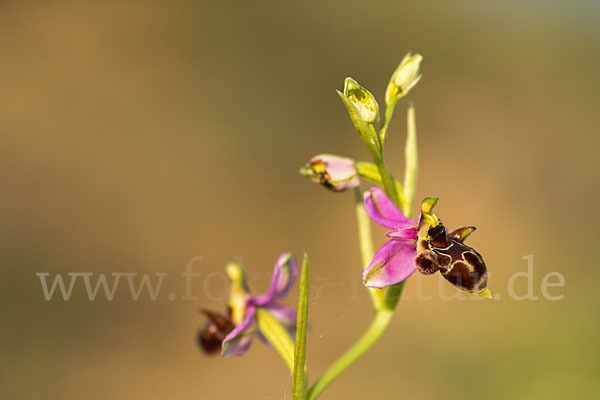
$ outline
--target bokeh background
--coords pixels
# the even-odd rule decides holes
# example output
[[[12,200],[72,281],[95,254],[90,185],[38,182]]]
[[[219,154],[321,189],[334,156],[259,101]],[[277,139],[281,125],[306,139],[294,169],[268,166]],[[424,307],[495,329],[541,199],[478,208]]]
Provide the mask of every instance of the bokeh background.
[[[256,293],[266,290],[275,258],[281,251],[308,252],[313,264],[308,365],[312,381],[364,331],[371,317],[369,301],[359,282],[360,267],[351,193],[332,194],[298,176],[297,169],[314,154],[329,152],[366,160],[367,155],[334,91],[350,75],[381,98],[390,75],[407,50],[423,53],[423,80],[399,107],[391,127],[386,157],[392,169],[402,177],[406,108],[409,100],[416,104],[420,155],[419,196],[439,195],[438,213],[449,226],[473,224],[479,228],[469,241],[484,255],[491,273],[490,286],[500,298],[486,303],[461,295],[437,276],[409,279],[395,319],[381,341],[322,395],[324,399],[346,398],[469,399],[593,398],[600,395],[597,226],[600,78],[600,7],[596,1],[304,1],[39,2],[0,1],[0,315],[0,397],[7,399],[282,399],[290,389],[290,376],[275,352],[256,342],[245,358],[208,358],[197,349],[194,336],[204,322],[199,307],[223,311],[226,289],[221,270],[227,260],[244,261]],[[79,280],[69,301],[44,299],[37,272],[61,273],[78,272],[151,274],[168,272],[156,302],[144,294],[134,302],[124,280],[111,303],[101,293],[91,302]],[[510,299],[507,284],[514,273],[527,271],[527,255],[533,255],[533,292],[538,301]],[[193,270],[202,274],[192,282],[196,300],[180,300],[186,291],[181,275],[189,259],[201,255]],[[548,289],[563,300],[549,301],[541,295],[542,278],[549,272],[561,272],[566,285]],[[519,296],[528,292],[524,277],[514,285]],[[384,242],[383,230],[375,229],[377,245]]]

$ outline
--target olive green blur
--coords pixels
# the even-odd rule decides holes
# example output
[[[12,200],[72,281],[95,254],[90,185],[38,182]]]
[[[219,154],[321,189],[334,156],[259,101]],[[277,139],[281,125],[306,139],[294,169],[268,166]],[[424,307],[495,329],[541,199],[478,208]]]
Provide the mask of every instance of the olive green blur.
[[[164,1],[0,1],[0,399],[49,400],[277,399],[290,398],[292,377],[277,353],[256,340],[245,358],[207,357],[197,346],[199,330],[207,324],[201,308],[224,314],[229,284],[223,268],[229,260],[244,264],[253,294],[266,293],[277,255],[291,250],[300,260],[305,250],[311,259],[307,366],[311,383],[364,332],[372,316],[369,294],[363,287],[352,192],[333,193],[297,174],[315,154],[331,153],[369,162],[369,156],[335,90],[341,90],[349,75],[376,96],[382,116],[387,82],[407,51],[422,54],[422,79],[398,105],[386,137],[386,161],[397,178],[403,178],[406,113],[411,102],[415,103],[419,164],[416,205],[426,196],[440,197],[435,212],[449,229],[472,224],[478,229],[465,241],[482,255],[490,273],[488,285],[495,299],[487,300],[459,291],[438,275],[410,277],[389,329],[378,343],[324,392],[321,399],[421,399],[470,400],[599,398],[600,382],[598,231],[600,94],[600,5],[593,0],[467,1]],[[46,302],[38,274],[47,272],[49,285],[57,273],[90,273],[93,287],[99,274],[134,273],[136,287],[145,273],[155,286],[158,273],[167,273],[155,302],[145,290],[134,302],[124,275],[111,302],[101,288],[92,302],[79,275],[69,302],[56,293]],[[185,270],[189,261],[196,276],[190,280],[191,299],[186,299]],[[373,227],[376,248],[386,241],[384,228]],[[510,298],[527,295],[529,263],[533,301]],[[297,306],[296,287],[285,303]]]

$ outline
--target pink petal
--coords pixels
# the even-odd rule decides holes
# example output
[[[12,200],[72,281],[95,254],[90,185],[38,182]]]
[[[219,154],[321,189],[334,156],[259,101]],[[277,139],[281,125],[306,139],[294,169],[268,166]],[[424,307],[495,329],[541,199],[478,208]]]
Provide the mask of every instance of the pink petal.
[[[418,236],[418,232],[416,228],[417,227],[411,227],[406,229],[396,230],[390,231],[386,233],[386,236],[390,238],[397,239],[413,240],[417,240]]]
[[[414,260],[416,256],[416,244],[414,240],[392,239],[386,243],[378,250],[370,264],[363,272],[363,282],[367,287],[382,288],[398,283],[407,279],[416,269]]]
[[[282,253],[278,259],[275,266],[272,281],[268,293],[255,299],[255,304],[259,306],[264,306],[268,304],[281,299],[284,298],[291,288],[295,280],[297,273],[297,263],[295,257],[290,253]]]
[[[281,324],[287,327],[296,324],[297,315],[295,311],[289,307],[279,304],[274,305],[270,305],[267,309],[271,315],[277,319]]]
[[[248,307],[244,320],[227,335],[222,344],[222,356],[241,356],[245,354],[249,348],[254,335],[255,321],[255,307]]]
[[[333,181],[346,180],[356,176],[357,176],[354,160],[348,158],[326,154],[322,154],[311,159],[309,163],[320,162],[326,164],[327,172]]]
[[[383,190],[378,187],[371,187],[364,195],[364,206],[367,213],[372,220],[378,224],[389,229],[400,230],[416,226],[417,222],[410,219],[404,216],[393,202],[388,198]]]

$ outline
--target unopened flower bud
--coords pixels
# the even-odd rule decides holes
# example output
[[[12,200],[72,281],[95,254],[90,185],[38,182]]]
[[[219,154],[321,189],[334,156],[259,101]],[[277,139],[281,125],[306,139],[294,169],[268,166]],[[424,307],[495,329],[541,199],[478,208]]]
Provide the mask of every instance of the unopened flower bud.
[[[405,96],[418,82],[421,78],[419,71],[421,61],[423,57],[419,54],[412,55],[411,53],[408,53],[401,62],[393,74],[388,85],[385,97],[387,105],[388,104],[392,103],[401,97]]]
[[[379,116],[378,114],[379,108],[374,96],[366,89],[360,86],[356,81],[349,77],[345,81],[343,94],[347,97],[357,110],[366,124],[367,123],[371,123],[377,121]]]
[[[353,159],[327,154],[324,154],[313,157],[300,171],[301,175],[307,177],[315,182],[319,183],[332,191],[341,192],[358,186],[360,182],[355,166],[355,163]]]

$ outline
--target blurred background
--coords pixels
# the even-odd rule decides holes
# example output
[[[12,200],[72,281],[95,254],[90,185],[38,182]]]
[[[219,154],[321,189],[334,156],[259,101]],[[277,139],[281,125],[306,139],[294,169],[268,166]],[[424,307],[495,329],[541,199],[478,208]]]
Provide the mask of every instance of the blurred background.
[[[327,390],[321,398],[502,399],[593,397],[600,395],[598,270],[596,197],[599,193],[600,7],[596,1],[478,1],[184,2],[30,2],[0,1],[0,266],[0,397],[8,399],[236,399],[282,399],[291,389],[290,375],[275,352],[256,342],[244,358],[206,357],[196,346],[196,333],[206,323],[198,308],[224,311],[227,287],[222,272],[225,261],[243,261],[256,294],[266,291],[275,259],[283,250],[310,254],[312,266],[308,365],[312,381],[364,331],[372,315],[368,297],[361,286],[352,193],[333,194],[301,178],[296,171],[312,156],[323,151],[366,160],[368,156],[335,92],[350,75],[381,99],[390,75],[407,51],[423,53],[423,80],[397,108],[386,147],[388,163],[402,177],[407,103],[416,103],[420,159],[418,199],[431,194],[441,198],[437,212],[449,227],[472,224],[479,228],[469,242],[485,256],[495,301],[474,301],[435,276],[410,278],[393,322],[379,343]],[[145,292],[134,302],[124,277],[112,302],[102,292],[91,302],[80,279],[67,302],[57,293],[46,302],[37,273],[49,272],[49,285],[57,273],[84,272],[109,275],[118,272],[145,274],[167,273],[155,302]],[[509,297],[510,276],[527,271],[529,254],[534,256],[530,284],[537,301]],[[565,286],[547,288],[559,301],[546,300],[541,289],[544,277],[553,271],[563,275]],[[195,256],[192,292],[198,300],[182,300],[186,286],[181,274]],[[529,290],[526,278],[515,280],[514,292],[523,297]],[[384,242],[383,229],[374,229],[377,246]],[[288,302],[295,305],[296,290]]]

